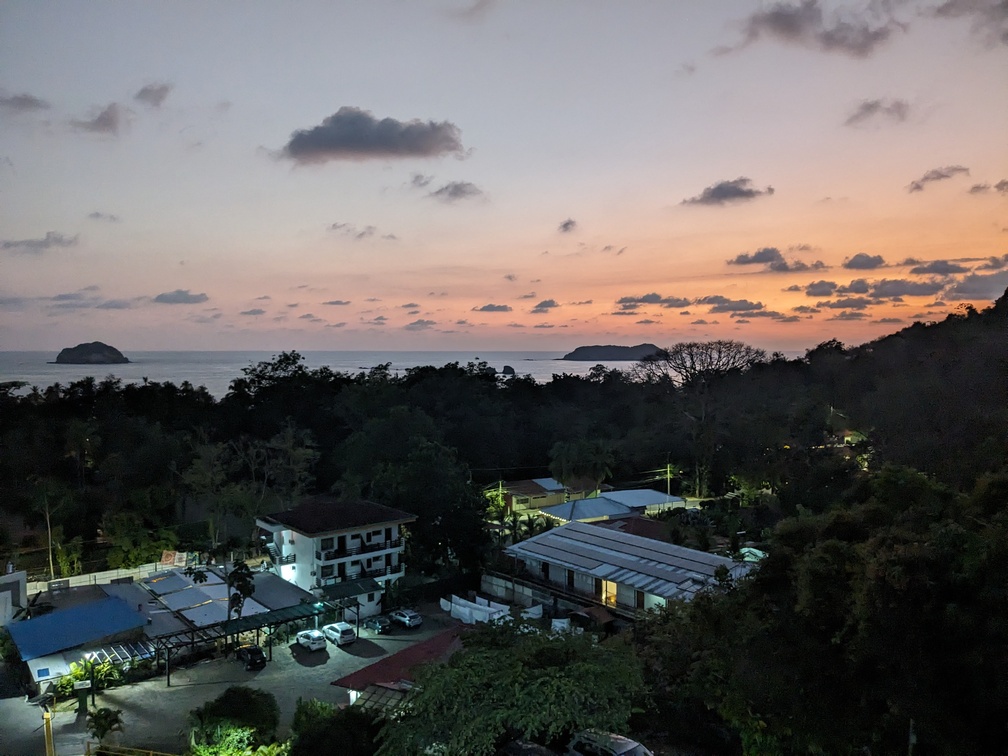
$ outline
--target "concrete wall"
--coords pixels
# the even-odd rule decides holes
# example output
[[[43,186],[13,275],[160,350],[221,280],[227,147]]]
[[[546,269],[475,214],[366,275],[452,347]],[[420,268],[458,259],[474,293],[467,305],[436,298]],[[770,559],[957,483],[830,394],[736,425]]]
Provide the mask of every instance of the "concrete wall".
[[[55,581],[44,581],[27,583],[27,592],[29,596],[48,590],[51,584],[57,584],[63,587],[72,587],[109,584],[114,580],[131,578],[135,581],[141,580],[156,572],[172,568],[174,565],[163,565],[159,562],[153,562],[133,568],[111,570],[85,574],[59,579]]]

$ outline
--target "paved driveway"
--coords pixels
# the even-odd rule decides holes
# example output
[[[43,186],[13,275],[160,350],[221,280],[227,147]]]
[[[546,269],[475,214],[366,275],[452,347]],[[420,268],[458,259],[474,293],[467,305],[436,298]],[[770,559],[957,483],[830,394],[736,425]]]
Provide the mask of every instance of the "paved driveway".
[[[272,661],[261,671],[249,672],[231,656],[205,661],[188,668],[178,668],[172,671],[170,688],[166,686],[164,676],[98,693],[96,705],[123,710],[124,730],[117,740],[120,744],[179,754],[184,752],[188,744],[188,715],[191,710],[216,697],[231,685],[247,685],[274,693],[280,708],[279,738],[287,737],[298,697],[313,698],[333,703],[349,702],[346,689],[333,686],[331,682],[433,635],[455,621],[433,606],[421,608],[425,622],[421,627],[408,630],[397,628],[389,635],[377,636],[365,629],[354,643],[340,647],[329,644],[326,650],[309,652],[296,645],[274,647]],[[23,695],[0,699],[0,756],[44,756],[41,709],[26,703]],[[57,755],[64,756],[82,754],[87,737],[83,718],[76,718],[76,702],[62,704],[53,717]]]

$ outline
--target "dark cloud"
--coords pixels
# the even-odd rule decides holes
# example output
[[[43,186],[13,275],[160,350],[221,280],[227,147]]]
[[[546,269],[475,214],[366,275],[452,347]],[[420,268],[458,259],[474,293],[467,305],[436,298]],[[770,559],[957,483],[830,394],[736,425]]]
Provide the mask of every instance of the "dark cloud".
[[[980,36],[989,44],[997,44],[1008,45],[1008,3],[1003,0],[948,0],[932,10],[934,17],[947,19],[968,18],[972,21],[972,31]]]
[[[903,322],[903,319],[895,317],[886,317],[874,320],[870,322],[880,324],[899,324]]]
[[[306,320],[312,322],[323,322],[321,318],[319,318],[312,313],[305,313],[297,317],[299,319]]]
[[[991,274],[969,274],[946,290],[944,296],[948,299],[957,301],[966,300],[994,300],[1001,296],[1008,287],[1008,270],[1002,270]]]
[[[516,274],[511,273],[503,275],[504,279],[509,281],[511,282],[515,282],[518,278]]]
[[[346,322],[344,320],[343,322],[331,323],[326,324],[325,328],[342,328],[346,326]]]
[[[546,313],[560,306],[554,299],[547,299],[539,302],[530,312],[536,314],[541,314]]]
[[[867,294],[870,290],[870,285],[867,279],[855,279],[845,286],[839,286],[836,292],[838,294]]]
[[[256,301],[270,300],[273,298],[269,295],[261,295],[263,296],[255,297]]]
[[[109,310],[119,310],[130,309],[135,305],[131,301],[119,299],[114,299],[110,300],[106,300],[96,305],[96,309]]]
[[[998,192],[1002,194],[1008,194],[1008,179],[1002,179],[994,185],[994,189]]]
[[[751,180],[746,177],[740,177],[736,179],[721,181],[704,189],[699,195],[683,200],[681,204],[718,205],[722,205],[732,202],[751,200],[763,195],[772,195],[774,191],[773,187],[769,186],[762,190],[754,187]]]
[[[968,191],[969,194],[977,194],[988,193],[991,188],[990,184],[984,183],[975,184],[970,187]]]
[[[708,325],[710,324],[707,320],[703,319],[698,319],[691,322],[691,325]]]
[[[48,231],[44,238],[38,239],[4,240],[0,242],[0,248],[16,252],[38,254],[54,248],[63,248],[76,245],[78,241],[78,235],[68,237],[58,232]]]
[[[789,317],[782,313],[771,310],[748,310],[743,312],[733,312],[729,315],[732,319],[745,318],[765,318],[777,320],[782,320]]]
[[[691,304],[691,300],[684,298],[669,296],[663,296],[657,293],[652,292],[641,296],[628,296],[622,297],[615,303],[624,311],[635,310],[644,305],[657,305],[666,309],[686,307]]]
[[[134,95],[134,99],[145,104],[156,108],[161,106],[172,90],[173,86],[167,83],[153,83],[144,86]]]
[[[825,52],[838,53],[860,58],[869,56],[901,26],[890,17],[879,18],[859,17],[852,12],[827,18],[817,0],[803,0],[798,3],[780,2],[755,12],[744,21],[743,40],[733,47],[722,49],[721,52],[731,52],[764,38],[768,38]]]
[[[558,231],[562,233],[569,233],[575,230],[577,224],[575,220],[570,217],[559,224]]]
[[[420,307],[419,303],[414,303],[409,303],[403,304],[398,307],[405,309],[416,309]]]
[[[806,285],[805,290],[805,294],[810,297],[821,297],[832,296],[838,288],[837,284],[831,281],[819,280]]]
[[[728,264],[737,265],[770,264],[783,261],[783,256],[779,249],[775,247],[764,247],[752,253],[741,253],[732,259],[728,260]]]
[[[419,120],[401,121],[391,118],[376,119],[371,112],[351,106],[345,106],[313,128],[295,131],[281,151],[281,155],[303,164],[320,163],[332,160],[358,160],[419,157],[434,157],[446,154],[462,155],[463,151],[459,127],[449,122],[423,121]]]
[[[995,256],[989,257],[983,264],[978,267],[978,270],[1000,270],[1008,266],[1008,254],[1005,254],[999,257]]]
[[[120,220],[119,216],[112,214],[95,211],[88,214],[89,219],[114,223],[118,223]]]
[[[844,311],[827,319],[831,321],[850,321],[863,320],[868,317],[866,313],[859,311]]]
[[[577,306],[585,305],[589,305],[593,304],[593,300],[590,299],[588,300],[575,301],[569,303],[572,305]]]
[[[435,177],[431,175],[417,174],[412,174],[411,181],[411,185],[416,188],[425,188],[431,184]]]
[[[797,284],[792,284],[784,289],[784,291],[789,292],[795,292],[802,291],[802,287]]]
[[[352,224],[341,222],[334,222],[328,228],[329,231],[339,233],[358,241],[373,237],[377,232],[376,227],[371,225],[359,228]],[[387,236],[382,238],[389,238]]]
[[[362,321],[368,325],[381,326],[385,326],[387,321],[387,316],[379,315],[369,320]]]
[[[650,325],[657,324],[660,322],[650,319],[644,319],[636,321],[635,320],[635,324],[640,325]]]
[[[255,308],[244,311],[241,311],[239,314],[243,316],[257,316],[265,314],[266,310],[259,308]]]
[[[809,306],[804,305],[800,305],[792,308],[791,307],[792,311],[804,314],[813,314],[821,312],[821,310],[817,308]]]
[[[71,120],[71,124],[76,130],[98,133],[117,135],[125,119],[122,108],[116,103],[111,103],[92,119],[76,120]]]
[[[745,312],[750,312],[764,309],[764,305],[760,302],[754,302],[747,300],[733,300],[720,295],[710,295],[696,300],[698,304],[711,305],[709,312],[714,313]]]
[[[551,329],[555,327],[553,324],[537,324],[532,327],[538,329]]]
[[[830,300],[817,302],[817,308],[838,309],[863,310],[875,303],[873,300],[865,297],[849,297],[835,300]]]
[[[856,126],[874,118],[882,118],[899,122],[905,121],[909,113],[909,106],[906,101],[898,99],[872,99],[862,101],[852,113],[843,123],[847,126]]]
[[[924,282],[901,279],[883,279],[871,283],[871,296],[877,298],[894,298],[906,296],[933,296],[944,288],[944,284],[937,281]]]
[[[208,301],[209,297],[206,293],[193,294],[188,290],[177,289],[173,291],[162,293],[154,297],[154,302],[165,304],[195,304]]]
[[[885,265],[884,258],[880,255],[870,255],[866,253],[858,253],[850,258],[844,260],[842,267],[847,269],[862,270],[876,269]]]
[[[936,260],[924,264],[918,265],[909,271],[911,274],[922,275],[938,275],[945,276],[967,272],[968,269],[961,265],[943,260]]]
[[[474,198],[482,195],[483,193],[477,186],[469,182],[461,181],[452,181],[432,192],[427,196],[446,202],[453,202],[465,199]]]
[[[336,306],[345,306],[351,304],[351,301],[345,300],[330,300],[322,302],[323,305]]]
[[[774,262],[769,265],[766,270],[769,272],[803,272],[813,270],[822,270],[828,267],[823,261],[816,261],[810,264],[802,261],[782,259]]]
[[[472,311],[485,312],[512,312],[512,307],[506,304],[486,304],[479,307],[474,307]]]
[[[404,330],[416,331],[428,329],[436,325],[436,321],[419,319],[403,326]]]
[[[537,296],[536,292],[530,292],[519,296],[518,299],[522,300],[529,299],[533,299]]]
[[[0,96],[0,110],[15,113],[24,113],[50,109],[50,104],[44,100],[27,93],[22,94],[6,96]]]
[[[920,178],[910,183],[907,187],[907,192],[912,193],[919,192],[924,190],[926,184],[951,178],[959,174],[969,175],[969,168],[959,165],[952,165],[929,170]]]

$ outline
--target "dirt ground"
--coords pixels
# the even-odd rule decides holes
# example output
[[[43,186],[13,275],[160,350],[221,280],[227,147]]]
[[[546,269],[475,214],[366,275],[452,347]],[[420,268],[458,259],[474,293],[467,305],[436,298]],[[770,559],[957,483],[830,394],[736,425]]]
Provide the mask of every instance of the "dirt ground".
[[[391,634],[380,636],[364,629],[355,643],[340,647],[331,644],[323,651],[308,652],[295,644],[273,648],[273,658],[262,671],[248,672],[231,655],[172,670],[170,687],[166,686],[165,675],[147,681],[98,692],[95,706],[122,710],[124,731],[110,740],[121,745],[179,754],[184,753],[188,745],[188,715],[191,710],[215,698],[231,685],[246,685],[271,692],[276,698],[280,708],[279,738],[287,737],[298,697],[313,698],[333,703],[349,703],[347,689],[332,686],[331,682],[433,635],[456,622],[433,604],[418,607],[424,616],[424,625],[413,629],[395,628]],[[0,667],[0,756],[45,756],[41,709],[25,702],[25,697],[10,681],[10,671]],[[56,752],[61,756],[83,755],[88,737],[83,716],[78,718],[74,701],[61,703],[53,719]]]

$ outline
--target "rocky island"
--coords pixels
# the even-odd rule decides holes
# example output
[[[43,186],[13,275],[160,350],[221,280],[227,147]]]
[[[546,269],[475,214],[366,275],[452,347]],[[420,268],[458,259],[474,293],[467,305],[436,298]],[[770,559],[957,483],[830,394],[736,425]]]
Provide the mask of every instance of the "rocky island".
[[[614,361],[637,361],[659,352],[660,348],[652,344],[646,343],[634,346],[601,345],[581,346],[562,357],[562,360],[607,362]]]
[[[131,362],[119,350],[101,342],[82,343],[75,347],[62,349],[55,360],[55,364],[125,364]]]

